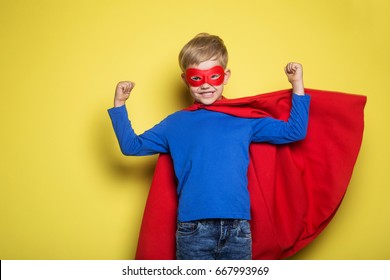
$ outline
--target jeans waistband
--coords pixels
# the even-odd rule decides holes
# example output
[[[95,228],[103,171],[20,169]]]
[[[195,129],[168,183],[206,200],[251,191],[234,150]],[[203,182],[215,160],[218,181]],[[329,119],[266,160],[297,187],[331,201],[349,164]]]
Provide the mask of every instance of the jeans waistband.
[[[242,219],[201,219],[203,220],[190,221],[193,222],[198,222],[205,225],[207,224],[222,225],[232,225],[234,228],[242,222],[246,222],[248,220]]]

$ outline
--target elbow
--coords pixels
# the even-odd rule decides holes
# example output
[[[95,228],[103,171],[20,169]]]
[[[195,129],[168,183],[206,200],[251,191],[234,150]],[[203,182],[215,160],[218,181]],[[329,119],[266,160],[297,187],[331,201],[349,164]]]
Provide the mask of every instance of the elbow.
[[[300,141],[305,139],[307,135],[307,130],[305,130],[301,132],[298,136],[296,141]]]
[[[126,147],[122,147],[121,145],[120,149],[123,155],[128,156],[132,156],[133,154],[131,150]]]
[[[123,155],[128,156],[137,156],[140,151],[140,145],[136,145],[138,144],[136,143],[132,142],[134,143],[128,143],[120,145],[120,149]]]
[[[289,142],[293,142],[300,141],[305,139],[307,135],[307,130],[303,128],[299,129],[297,129],[289,131],[287,138],[289,139]]]
[[[301,129],[295,133],[295,141],[300,141],[305,139],[307,135],[307,128],[303,128],[305,129]]]
[[[305,139],[307,135],[308,126],[307,123],[304,123],[293,126],[291,126],[289,127],[290,135],[293,141],[300,141]]]
[[[125,149],[122,149],[121,147],[121,151],[124,156],[132,156],[133,154],[129,151]]]

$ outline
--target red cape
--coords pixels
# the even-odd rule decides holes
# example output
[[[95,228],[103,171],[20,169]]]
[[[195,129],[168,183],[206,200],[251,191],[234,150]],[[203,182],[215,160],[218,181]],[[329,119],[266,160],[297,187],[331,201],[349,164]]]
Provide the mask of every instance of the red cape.
[[[365,96],[346,94],[326,91],[305,89],[311,98],[308,132],[305,140],[286,145],[275,145],[263,143],[253,143],[250,147],[250,165],[248,170],[249,188],[251,203],[251,226],[253,241],[253,259],[282,259],[290,256],[307,245],[323,230],[333,217],[342,200],[348,186],[359,151],[363,135]],[[177,208],[176,182],[171,157],[167,154],[160,154],[146,205],[139,238],[136,259],[175,259],[175,239]],[[191,105],[187,110],[195,110],[200,108],[227,113],[241,117],[256,117],[271,116],[278,119],[287,120],[291,109],[291,90],[280,91],[244,98],[220,100],[209,106],[198,104]]]

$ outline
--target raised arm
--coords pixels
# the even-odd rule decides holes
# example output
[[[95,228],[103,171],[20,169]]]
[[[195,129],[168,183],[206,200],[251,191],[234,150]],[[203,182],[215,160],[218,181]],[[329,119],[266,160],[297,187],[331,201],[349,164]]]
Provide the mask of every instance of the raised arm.
[[[264,118],[256,120],[256,124],[254,127],[253,142],[268,142],[276,144],[283,144],[298,141],[303,139],[306,137],[308,122],[309,112],[310,96],[305,95],[303,81],[303,69],[301,64],[293,62],[288,63],[284,69],[289,82],[291,83],[293,92],[292,101],[292,107],[290,112],[290,116],[287,122],[271,118]]]
[[[133,129],[130,120],[129,120],[126,106],[124,106],[129,97],[131,92],[135,85],[133,82],[123,81],[117,84],[115,92],[114,103],[114,107],[108,110],[117,139],[123,154],[128,155],[133,155],[137,156],[148,155],[159,153],[167,153],[168,148],[164,134],[165,132],[164,125],[158,125],[140,135],[136,134]]]

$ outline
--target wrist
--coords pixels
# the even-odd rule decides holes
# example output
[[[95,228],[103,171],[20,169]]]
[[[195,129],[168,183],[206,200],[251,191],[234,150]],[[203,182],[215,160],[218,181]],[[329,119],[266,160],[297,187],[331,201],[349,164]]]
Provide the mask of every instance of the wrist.
[[[120,107],[124,105],[125,105],[125,101],[115,100],[114,101],[114,107]]]
[[[298,82],[294,82],[290,83],[292,84],[292,89],[293,93],[297,94],[298,95],[304,95],[305,91],[304,90],[304,86],[302,81],[296,81]]]

